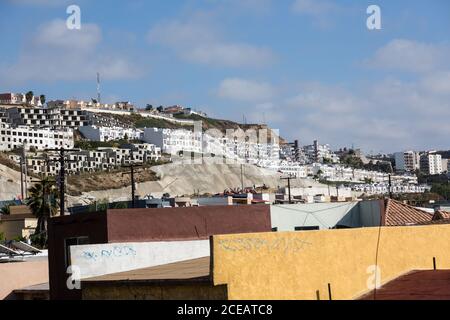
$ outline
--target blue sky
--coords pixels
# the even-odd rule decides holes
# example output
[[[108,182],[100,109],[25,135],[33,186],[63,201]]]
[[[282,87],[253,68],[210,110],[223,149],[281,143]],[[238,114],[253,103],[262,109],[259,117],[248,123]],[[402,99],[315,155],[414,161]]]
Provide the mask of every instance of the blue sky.
[[[202,110],[215,117],[242,121],[243,113],[249,122],[266,122],[288,139],[298,139],[305,144],[317,139],[336,148],[354,145],[368,152],[388,152],[407,149],[449,149],[450,122],[450,3],[446,0],[417,1],[311,0],[202,0],[190,1],[98,0],[1,0],[0,35],[2,39],[0,54],[0,91],[45,93],[49,99],[66,98],[88,99],[96,96],[95,73],[102,72],[102,95],[105,102],[128,100],[140,106],[180,104]],[[81,7],[81,30],[69,30],[65,27],[66,9],[72,3]],[[366,29],[366,9],[371,3],[381,7],[382,30]]]

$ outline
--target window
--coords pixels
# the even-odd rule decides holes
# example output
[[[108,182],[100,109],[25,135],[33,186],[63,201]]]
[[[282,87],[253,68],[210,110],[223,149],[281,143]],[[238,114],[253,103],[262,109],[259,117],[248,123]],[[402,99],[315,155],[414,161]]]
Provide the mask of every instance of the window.
[[[89,244],[89,237],[85,236],[81,236],[81,237],[68,238],[64,239],[65,257],[66,268],[71,265],[70,254],[70,246],[80,245],[84,245]]]

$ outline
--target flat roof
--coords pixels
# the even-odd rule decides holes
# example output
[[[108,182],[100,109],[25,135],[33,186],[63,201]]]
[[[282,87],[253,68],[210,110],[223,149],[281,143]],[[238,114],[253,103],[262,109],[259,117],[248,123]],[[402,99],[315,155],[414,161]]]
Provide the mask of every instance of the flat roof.
[[[362,296],[359,300],[450,300],[450,270],[432,270],[430,271],[413,271],[397,278],[389,282],[378,289]]]
[[[210,256],[196,259],[183,261],[164,265],[151,267],[123,272],[110,274],[81,280],[83,284],[94,285],[107,285],[133,282],[149,284],[154,283],[181,283],[204,282],[210,282]]]
[[[19,289],[14,290],[14,293],[37,293],[42,292],[46,293],[49,292],[49,282],[45,283],[34,285]]]

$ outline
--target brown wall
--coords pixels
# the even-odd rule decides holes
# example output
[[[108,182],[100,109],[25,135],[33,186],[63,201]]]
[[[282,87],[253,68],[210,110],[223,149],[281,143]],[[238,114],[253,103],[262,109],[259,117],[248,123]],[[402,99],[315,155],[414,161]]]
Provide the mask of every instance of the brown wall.
[[[108,242],[133,242],[179,240],[187,240],[208,239],[212,235],[242,233],[265,232],[271,231],[270,206],[266,205],[252,206],[214,206],[156,209],[136,209],[132,210],[118,209],[108,211]]]
[[[173,285],[133,285],[132,283],[125,285],[117,285],[113,284],[104,286],[98,286],[93,283],[83,287],[82,292],[82,299],[85,300],[227,300],[227,289],[226,285],[213,286],[212,284]]]
[[[104,243],[135,242],[206,239],[212,235],[242,233],[267,232],[271,231],[270,206],[266,205],[253,205],[251,206],[214,206],[175,208],[141,209],[120,209],[110,210],[106,213],[92,213],[78,214],[71,216],[58,217],[50,219],[49,228],[49,260],[50,282],[50,299],[81,299],[81,290],[67,290],[66,281],[69,276],[66,272],[64,246],[64,239],[74,237],[89,236],[90,244]]]
[[[50,296],[51,299],[81,299],[81,294],[80,290],[71,290],[67,289],[66,282],[69,275],[66,273],[65,258],[65,252],[64,239],[75,237],[88,236],[90,244],[104,243],[108,243],[106,225],[106,213],[89,213],[87,214],[82,214],[69,216],[57,217],[50,219],[48,229],[49,234],[48,245],[49,252]]]

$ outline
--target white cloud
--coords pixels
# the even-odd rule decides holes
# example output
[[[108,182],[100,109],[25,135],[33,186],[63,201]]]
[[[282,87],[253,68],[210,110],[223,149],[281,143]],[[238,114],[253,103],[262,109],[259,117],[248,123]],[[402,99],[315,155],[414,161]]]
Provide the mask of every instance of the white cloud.
[[[368,150],[391,152],[407,149],[448,149],[448,136],[450,129],[448,122],[450,118],[450,103],[446,73],[437,73],[434,77],[409,81],[388,78],[375,84],[352,86],[352,91],[342,86],[306,82],[292,88],[280,88],[269,83],[258,85],[241,79],[224,81],[221,86],[221,95],[236,100],[235,110],[239,110],[239,114],[244,114],[250,119],[261,121],[263,116],[272,127],[280,129],[281,136],[290,139],[298,139],[303,143],[311,143],[315,138],[324,143],[329,143],[335,148],[353,145]],[[441,83],[443,87],[429,86],[432,79]],[[265,97],[262,92],[273,92]],[[252,99],[256,97],[261,99],[257,101]],[[441,76],[443,81],[437,81]]]
[[[239,101],[252,102],[260,102],[265,101],[272,98],[275,93],[273,88],[270,84],[263,82],[258,82],[244,79],[236,78],[229,78],[223,80],[220,85],[217,91],[218,96],[222,98]]]
[[[304,15],[310,17],[316,26],[322,28],[326,28],[333,24],[333,15],[334,15],[342,11],[340,7],[334,2],[327,0],[295,0],[291,7],[292,12],[300,15]]]
[[[14,65],[1,68],[0,76],[9,83],[16,84],[28,81],[46,81],[51,82],[63,80],[77,80],[94,79],[97,71],[101,72],[104,79],[127,79],[137,77],[141,71],[126,58],[101,49],[102,33],[98,25],[83,23],[81,30],[70,30],[66,28],[65,21],[59,19],[51,21],[40,26],[30,40],[25,43],[23,49]]]
[[[226,41],[210,21],[206,18],[197,18],[185,22],[173,21],[158,24],[149,31],[148,39],[151,44],[157,44],[165,46],[172,50],[180,57],[185,60],[196,63],[215,66],[236,67],[256,67],[265,66],[272,63],[274,59],[274,55],[269,48],[243,43]]]
[[[369,66],[380,69],[406,71],[408,72],[421,73],[437,70],[443,67],[449,67],[450,46],[435,44],[430,44],[404,39],[395,39],[376,51],[373,57],[366,62]]]
[[[425,88],[431,92],[439,94],[445,94],[450,95],[450,71],[445,71],[447,72],[439,72],[429,75],[428,75],[422,80],[422,84],[424,88]]]
[[[295,0],[292,6],[292,10],[297,13],[301,14],[305,14],[317,17],[328,13],[336,10],[337,6],[333,3],[329,1],[323,0]]]

